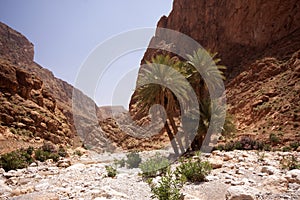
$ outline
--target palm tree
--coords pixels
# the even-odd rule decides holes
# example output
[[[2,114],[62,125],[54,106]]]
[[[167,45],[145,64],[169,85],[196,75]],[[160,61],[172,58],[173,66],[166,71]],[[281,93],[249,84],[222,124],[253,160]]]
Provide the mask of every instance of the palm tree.
[[[138,77],[136,94],[137,94],[134,98],[136,105],[138,109],[136,115],[145,115],[151,107],[153,105],[158,104],[164,107],[167,115],[167,119],[164,126],[165,130],[166,130],[175,154],[177,155],[179,154],[177,142],[179,146],[182,153],[185,152],[184,148],[182,144],[181,140],[176,140],[175,134],[179,131],[175,122],[175,118],[179,116],[180,110],[180,106],[184,106],[183,104],[189,101],[190,94],[193,90],[183,73],[184,72],[180,73],[180,69],[183,69],[184,63],[180,61],[175,57],[166,56],[162,55],[157,55],[156,57],[152,58],[151,63],[147,61],[145,66],[142,67]]]
[[[222,71],[227,67],[218,64],[221,60],[216,58],[217,53],[212,54],[201,48],[196,51],[194,51],[192,55],[187,55],[188,59],[187,64],[189,65],[188,70],[191,74],[188,79],[191,84],[196,92],[198,99],[200,110],[200,117],[197,134],[192,142],[191,147],[194,150],[198,150],[202,145],[210,123],[212,117],[217,117],[222,118],[225,113],[223,108],[218,106],[216,99],[220,98],[223,87],[223,81],[225,77]],[[223,123],[219,124],[214,124],[214,131],[218,132],[222,129]]]
[[[188,61],[184,62],[180,61],[177,57],[173,57],[161,55],[152,58],[151,62],[147,61],[145,66],[141,67],[137,83],[137,88],[133,99],[138,109],[134,116],[144,116],[148,112],[152,105],[158,104],[164,107],[167,115],[164,126],[176,155],[180,154],[179,153],[177,142],[182,153],[190,146],[194,150],[200,149],[210,124],[211,117],[216,115],[216,111],[222,113],[220,109],[215,102],[220,96],[219,92],[222,87],[223,81],[225,78],[222,71],[225,67],[218,64],[220,60],[215,58],[216,54],[209,54],[203,49],[199,49],[191,55],[187,55]],[[185,131],[185,148],[178,136],[176,144],[176,133],[178,133],[178,128],[175,122],[175,118],[179,118],[180,114],[184,133]],[[221,126],[213,130],[218,132],[223,124],[222,123],[215,126]],[[181,106],[185,107],[182,110]],[[195,101],[197,105],[195,107]]]

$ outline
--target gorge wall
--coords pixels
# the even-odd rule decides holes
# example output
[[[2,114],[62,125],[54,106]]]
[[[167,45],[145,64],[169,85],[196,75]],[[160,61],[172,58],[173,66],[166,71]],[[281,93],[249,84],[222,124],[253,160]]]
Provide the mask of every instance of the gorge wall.
[[[222,64],[227,67],[225,74],[226,78],[225,85],[227,92],[227,101],[230,113],[236,117],[236,124],[240,134],[246,135],[269,142],[269,134],[276,134],[283,143],[287,144],[291,141],[299,140],[297,133],[299,116],[295,113],[299,112],[298,94],[300,85],[299,76],[299,63],[300,35],[300,2],[296,0],[243,0],[229,1],[207,0],[174,0],[172,10],[168,16],[162,16],[157,25],[157,31],[151,40],[142,60],[141,65],[150,60],[155,55],[175,50],[181,54],[192,53],[187,51],[189,44],[184,43],[181,39],[171,34],[166,33],[158,28],[171,29],[188,35],[205,48],[213,52],[217,52]],[[133,116],[136,112],[135,101],[136,93],[134,93],[130,103],[130,111]],[[165,50],[155,49],[163,46]],[[288,106],[287,110],[279,110]],[[263,107],[253,108],[258,105]],[[276,89],[276,93],[271,92]]]
[[[222,63],[228,67],[227,74],[227,78],[232,78],[242,71],[247,64],[266,56],[274,56],[279,58],[283,58],[289,56],[299,48],[300,42],[300,2],[296,0],[289,0],[285,1],[277,0],[243,0],[229,1],[207,0],[174,0],[173,4],[173,8],[169,16],[162,16],[156,27],[171,29],[186,34],[194,39],[205,48],[217,53],[222,60]],[[172,43],[174,47],[185,49],[185,44],[175,38],[170,38],[166,35],[162,35],[157,31],[155,35],[152,39],[149,46],[153,46],[158,45],[163,39],[167,44]],[[143,60],[150,60],[156,50],[148,49],[145,54]]]
[[[94,126],[99,122],[95,117],[83,112],[78,108],[83,108],[94,109],[98,116],[102,116],[102,109],[97,107],[94,101],[66,82],[55,77],[52,72],[42,67],[34,61],[34,46],[25,36],[0,22],[0,63],[1,67],[0,72],[1,81],[0,90],[1,104],[0,108],[1,112],[0,119],[0,140],[1,144],[0,153],[6,151],[22,146],[19,142],[23,140],[29,143],[38,143],[31,138],[38,138],[50,141],[56,144],[75,145],[81,145],[82,135],[85,134],[93,134],[94,142],[100,146],[107,142],[104,137],[103,132],[99,126]],[[72,103],[73,94],[76,94],[77,102],[77,106],[74,110]],[[77,120],[75,124],[74,119]],[[75,126],[77,122],[79,125]]]

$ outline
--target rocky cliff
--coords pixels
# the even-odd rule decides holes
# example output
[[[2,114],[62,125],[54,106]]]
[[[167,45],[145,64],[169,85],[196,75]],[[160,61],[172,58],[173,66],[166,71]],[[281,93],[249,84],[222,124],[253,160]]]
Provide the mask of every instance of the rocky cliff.
[[[267,56],[274,56],[280,59],[289,56],[299,48],[300,44],[300,2],[296,0],[289,0],[285,1],[277,0],[246,0],[227,1],[209,0],[174,0],[173,8],[168,17],[164,16],[159,20],[157,26],[161,28],[165,28],[181,32],[193,38],[201,45],[205,48],[217,53],[222,60],[222,63],[228,67],[227,76],[229,78],[233,77],[243,70],[246,66],[257,59]],[[157,31],[155,36],[152,39],[149,46],[156,46],[163,41],[168,44],[172,43],[175,48],[179,48],[184,51],[186,45],[176,38],[170,37]],[[145,54],[143,60],[150,60],[153,55],[153,49],[148,49]]]
[[[0,88],[1,104],[0,108],[1,112],[0,120],[1,124],[1,144],[0,152],[4,152],[12,150],[19,147],[41,143],[45,140],[48,140],[55,144],[73,145],[80,140],[76,140],[76,131],[74,127],[71,104],[73,87],[60,79],[55,78],[52,72],[43,68],[33,61],[34,55],[34,46],[22,34],[17,32],[4,24],[0,22],[0,42],[1,46],[0,51],[0,62],[1,68],[0,72],[1,80]],[[87,100],[91,101],[86,97]]]
[[[138,139],[131,136],[120,128],[114,119],[115,115],[121,116],[120,114],[126,111],[123,107],[97,107],[94,101],[66,82],[55,77],[52,72],[44,68],[33,61],[34,55],[34,45],[21,34],[0,22],[0,86],[0,154],[6,152],[22,147],[42,145],[43,141],[50,141],[55,144],[59,144],[75,146],[82,145],[82,141],[86,147],[92,148],[98,151],[118,149],[119,148],[128,149],[145,148],[160,148],[161,144],[155,145],[152,144],[154,138],[142,139]],[[154,140],[158,143],[164,140],[157,136]],[[121,118],[125,119],[129,117],[123,114]]]
[[[108,143],[104,136],[100,126],[93,126],[98,123],[96,116],[91,116],[85,113],[81,112],[80,108],[84,107],[93,108],[100,118],[104,110],[97,107],[94,101],[66,82],[55,77],[52,72],[42,67],[33,61],[34,55],[34,46],[21,34],[0,22],[0,42],[1,46],[0,51],[0,60],[1,68],[0,72],[1,80],[0,90],[1,98],[1,104],[0,108],[1,112],[0,120],[1,124],[1,145],[0,153],[14,149],[26,145],[38,144],[37,139],[41,144],[43,140],[48,140],[56,144],[74,145],[75,146],[80,145],[85,135],[93,134],[92,138],[95,145],[102,147],[104,143]],[[76,94],[78,107],[72,108],[72,100],[73,94]],[[83,141],[88,144],[91,141]],[[76,124],[74,119],[77,119]]]
[[[141,62],[143,64],[157,54],[172,52],[176,51],[182,54],[190,53],[188,44],[180,38],[165,32],[158,28],[166,28],[186,34],[195,40],[206,49],[216,52],[221,59],[221,63],[227,67],[225,73],[226,77],[227,101],[230,106],[230,112],[236,117],[237,127],[240,133],[244,132],[251,135],[259,135],[258,139],[263,139],[269,142],[269,134],[281,135],[285,132],[289,133],[284,137],[279,136],[283,144],[300,138],[294,133],[298,128],[298,115],[299,107],[297,95],[299,84],[299,75],[297,71],[299,67],[299,59],[296,52],[300,49],[300,2],[296,0],[289,0],[285,1],[275,0],[220,1],[216,0],[174,0],[172,10],[168,17],[162,16],[157,25],[157,30],[153,38],[152,38]],[[134,92],[130,105],[130,110],[133,115],[135,111]],[[165,50],[155,49],[163,46]],[[269,89],[274,92],[269,93]],[[167,46],[172,48],[165,48]]]

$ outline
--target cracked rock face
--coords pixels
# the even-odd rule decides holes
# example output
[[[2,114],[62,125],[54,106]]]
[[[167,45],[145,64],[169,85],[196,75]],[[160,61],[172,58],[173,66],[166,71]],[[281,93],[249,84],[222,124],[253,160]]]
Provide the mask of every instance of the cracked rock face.
[[[194,39],[205,48],[214,52],[218,52],[223,64],[228,66],[228,76],[233,77],[242,70],[240,64],[248,64],[264,56],[277,56],[281,57],[292,53],[299,49],[300,23],[300,2],[296,0],[289,0],[285,1],[275,0],[262,1],[262,0],[245,1],[241,0],[233,1],[203,0],[175,0],[173,4],[173,8],[168,17],[164,16],[159,21],[157,26],[161,28],[166,28],[184,33]],[[185,44],[175,38],[171,38],[165,35],[160,35],[158,31],[150,43],[160,44],[163,39],[167,44],[172,43],[178,49],[186,49]],[[153,55],[153,50],[148,49],[144,56],[143,60],[150,60]]]

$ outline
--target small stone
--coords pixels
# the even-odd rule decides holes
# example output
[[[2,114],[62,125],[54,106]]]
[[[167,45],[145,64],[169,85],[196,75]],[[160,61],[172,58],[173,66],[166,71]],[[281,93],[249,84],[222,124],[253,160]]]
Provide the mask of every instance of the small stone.
[[[275,167],[269,166],[263,166],[261,170],[262,173],[265,173],[269,175],[273,175],[274,173],[278,171]]]
[[[223,163],[224,162],[220,159],[213,158],[215,159],[209,159],[208,161],[212,166],[213,169],[217,169],[222,167]]]
[[[32,163],[28,166],[33,167],[37,167],[37,163],[35,162]]]
[[[47,191],[47,190],[49,187],[50,186],[48,182],[43,182],[41,183],[40,183],[36,185],[35,184],[34,190],[37,191]]]
[[[241,169],[237,169],[239,170],[236,170],[236,174],[242,175],[245,174],[245,170]]]
[[[258,192],[256,189],[245,186],[232,186],[228,188],[226,195],[226,200],[254,200],[256,199],[255,194],[259,193]]]
[[[243,185],[246,183],[242,181],[235,181],[231,182],[231,184],[232,186]]]
[[[58,161],[57,165],[58,167],[62,167],[65,168],[70,167],[71,164],[69,160],[61,160],[59,161]]]
[[[205,177],[206,182],[207,181],[212,181],[220,179],[216,176],[209,175]]]
[[[20,189],[16,189],[11,191],[11,196],[17,196],[21,195],[21,190]]]
[[[294,169],[292,170],[291,170],[287,172],[287,176],[285,177],[288,181],[290,183],[296,183],[300,184],[300,170],[298,169]]]
[[[233,159],[233,156],[227,153],[225,153],[223,159],[224,161],[228,161]]]
[[[14,177],[18,177],[22,175],[23,173],[21,171],[11,170],[10,171],[3,173],[3,176],[7,178]]]

